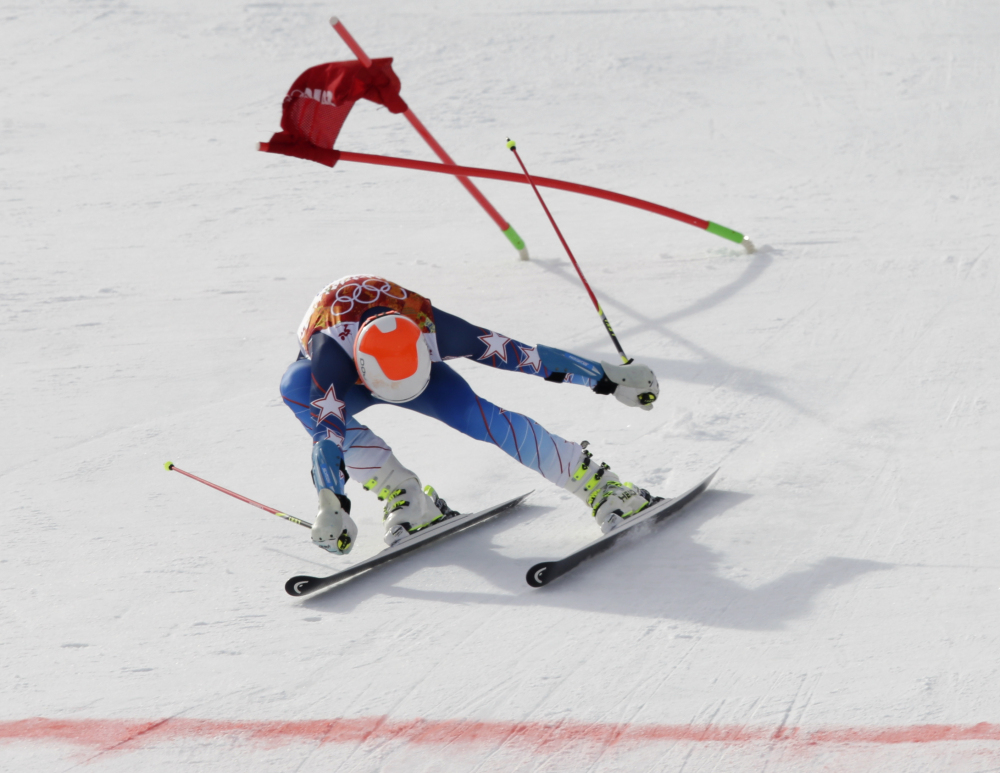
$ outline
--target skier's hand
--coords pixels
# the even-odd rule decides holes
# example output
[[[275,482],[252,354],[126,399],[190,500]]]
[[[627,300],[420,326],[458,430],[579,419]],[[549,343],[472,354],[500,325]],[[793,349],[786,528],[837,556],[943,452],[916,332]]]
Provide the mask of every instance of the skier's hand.
[[[319,508],[316,520],[311,531],[312,541],[318,546],[329,552],[337,554],[348,554],[352,548],[357,534],[357,527],[349,515],[350,503],[346,496],[340,496],[331,490],[324,488],[319,491]]]
[[[659,395],[659,388],[657,378],[650,368],[642,364],[633,362],[623,365],[614,365],[602,361],[601,365],[605,372],[605,376],[602,382],[608,381],[608,391],[612,392],[619,401],[630,407],[638,407],[647,411],[652,410],[653,404]]]

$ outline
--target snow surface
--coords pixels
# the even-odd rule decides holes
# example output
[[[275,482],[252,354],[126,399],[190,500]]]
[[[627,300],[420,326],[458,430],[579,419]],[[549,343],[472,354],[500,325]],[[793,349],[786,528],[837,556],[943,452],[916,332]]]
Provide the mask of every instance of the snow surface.
[[[0,768],[25,771],[466,770],[1000,770],[1000,739],[873,743],[886,727],[925,741],[921,726],[998,728],[1000,415],[997,317],[1000,87],[1000,5],[968,0],[695,2],[342,0],[341,4],[172,0],[38,1],[0,5],[0,225],[3,550],[0,556],[0,736],[18,720],[291,722],[385,717],[385,723],[481,722],[485,736],[440,744],[387,733],[344,742],[305,738],[257,742],[236,731],[114,743],[61,741],[11,731],[0,747]],[[291,574],[328,572],[381,549],[378,503],[349,483],[361,530],[357,551],[345,560],[317,551],[304,530],[162,469],[166,461],[305,519],[313,517],[308,438],[277,396],[277,382],[296,350],[295,329],[314,292],[334,278],[359,271],[386,275],[464,317],[522,339],[612,359],[614,351],[542,212],[526,187],[486,181],[480,187],[527,241],[533,260],[524,263],[455,181],[422,173],[345,164],[334,170],[252,150],[278,128],[282,95],[304,68],[351,55],[326,23],[335,12],[372,56],[394,56],[407,102],[459,163],[516,170],[503,139],[513,136],[530,171],[646,198],[748,233],[761,249],[753,255],[704,231],[614,204],[549,190],[545,196],[628,352],[656,369],[663,392],[654,412],[631,411],[613,400],[460,362],[459,369],[484,396],[594,447],[623,476],[670,495],[722,465],[713,490],[676,521],[597,559],[542,591],[524,584],[525,569],[596,536],[579,504],[496,451],[403,410],[375,408],[363,418],[454,505],[469,510],[535,488],[525,508],[325,595],[297,601],[281,589]],[[594,728],[693,727],[758,729],[749,740],[515,741],[503,723]],[[337,145],[348,150],[434,159],[403,118],[364,102],[355,109]],[[795,745],[782,736],[839,729],[836,742]]]

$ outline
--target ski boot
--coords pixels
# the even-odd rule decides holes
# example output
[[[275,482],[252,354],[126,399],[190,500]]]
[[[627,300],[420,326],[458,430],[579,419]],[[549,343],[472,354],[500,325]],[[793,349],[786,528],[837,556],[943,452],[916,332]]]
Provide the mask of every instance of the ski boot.
[[[401,465],[394,455],[390,455],[381,468],[372,475],[364,485],[365,490],[374,491],[380,501],[384,502],[384,512],[385,542],[390,546],[432,524],[457,513],[449,508],[430,486],[423,490],[416,474]]]
[[[597,462],[586,448],[586,440],[582,445],[582,456],[564,488],[589,506],[598,525],[605,534],[620,526],[626,519],[647,507],[653,499],[649,492],[628,482],[622,483],[616,474],[612,472],[607,464]]]

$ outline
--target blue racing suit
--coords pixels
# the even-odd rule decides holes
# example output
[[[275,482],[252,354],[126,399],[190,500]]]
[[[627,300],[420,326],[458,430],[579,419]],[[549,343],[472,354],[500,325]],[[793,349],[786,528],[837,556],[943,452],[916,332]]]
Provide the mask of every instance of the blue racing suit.
[[[593,388],[600,394],[607,382],[600,364],[551,347],[527,345],[426,304],[421,319],[436,336],[437,360],[432,363],[429,385],[417,398],[397,406],[432,417],[472,438],[495,445],[511,457],[562,487],[582,453],[581,446],[551,433],[528,416],[503,409],[476,394],[463,377],[447,364],[446,359],[469,358],[496,368],[538,376],[550,381],[575,383]],[[313,437],[314,478],[317,488],[329,488],[343,496],[346,471],[364,480],[366,471],[378,470],[391,453],[390,446],[354,418],[368,407],[383,402],[360,382],[355,363],[332,328],[311,332],[303,344],[303,353],[288,367],[281,382],[281,397]],[[368,312],[385,308],[371,305]]]

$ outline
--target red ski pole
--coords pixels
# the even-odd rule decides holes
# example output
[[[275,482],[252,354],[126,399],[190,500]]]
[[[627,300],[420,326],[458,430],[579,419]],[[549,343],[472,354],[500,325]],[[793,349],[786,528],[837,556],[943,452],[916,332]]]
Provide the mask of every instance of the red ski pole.
[[[508,137],[506,146],[513,152],[525,175],[570,259],[589,295],[604,325],[624,363],[627,364],[631,362],[630,358],[626,355],[612,327],[577,262],[569,246],[549,210],[517,151],[515,142]]]
[[[171,461],[164,464],[165,469],[169,471],[175,471],[219,491],[293,523],[303,526],[312,529],[312,524],[308,522],[287,514],[255,501],[217,485],[176,467]]]

